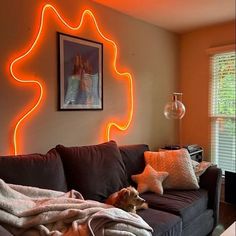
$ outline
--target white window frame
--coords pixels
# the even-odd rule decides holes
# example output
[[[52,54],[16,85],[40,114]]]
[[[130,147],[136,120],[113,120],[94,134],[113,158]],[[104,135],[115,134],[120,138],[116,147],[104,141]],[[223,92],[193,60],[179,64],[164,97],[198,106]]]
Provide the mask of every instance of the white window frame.
[[[213,135],[217,135],[219,135],[218,134],[217,130],[221,128],[220,127],[217,129],[216,126],[220,124],[216,121],[218,121],[221,119],[225,120],[229,119],[233,119],[235,122],[235,115],[233,116],[223,115],[216,115],[211,113],[214,109],[214,103],[212,102],[213,98],[213,90],[212,65],[211,58],[215,55],[217,54],[230,52],[234,51],[235,53],[235,44],[230,44],[232,45],[226,45],[224,46],[211,48],[207,50],[207,54],[209,55],[210,75],[209,98],[209,114],[211,126],[210,137],[211,157],[211,161],[215,163],[219,163],[219,158],[218,149],[214,147],[218,145],[214,145],[212,144],[213,140],[218,141],[217,137],[212,137]],[[234,165],[234,171],[236,171],[236,162],[233,160],[235,163],[233,163]],[[216,133],[214,134],[214,130]]]

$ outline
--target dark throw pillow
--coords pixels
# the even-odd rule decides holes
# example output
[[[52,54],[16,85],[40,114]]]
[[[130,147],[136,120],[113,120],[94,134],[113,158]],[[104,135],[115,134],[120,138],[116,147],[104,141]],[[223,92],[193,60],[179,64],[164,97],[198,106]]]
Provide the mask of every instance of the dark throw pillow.
[[[11,156],[0,156],[0,178],[4,180],[7,183],[29,186],[42,188],[66,192],[67,191],[67,187],[64,172],[62,163],[59,155],[55,149],[51,149],[46,155],[40,154],[34,154]]]
[[[66,177],[69,189],[74,189],[78,191],[82,194],[85,199],[89,199],[104,202],[107,197],[111,194],[115,192],[128,185],[127,180],[125,168],[123,161],[116,143],[117,142],[112,141],[97,145],[86,146],[76,147],[65,147],[59,144],[56,148],[59,153],[60,153],[64,167]]]

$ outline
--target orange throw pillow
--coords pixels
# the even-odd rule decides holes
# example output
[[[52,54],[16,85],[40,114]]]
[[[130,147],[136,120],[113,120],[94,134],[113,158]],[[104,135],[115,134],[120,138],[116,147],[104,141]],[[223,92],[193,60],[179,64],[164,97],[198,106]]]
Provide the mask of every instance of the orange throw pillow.
[[[144,154],[146,164],[150,165],[157,171],[164,171],[169,173],[168,177],[163,184],[163,189],[187,189],[185,190],[194,189],[198,189],[199,185],[194,171],[189,153],[186,149],[180,149],[178,150],[171,150],[156,152],[146,151]]]
[[[153,169],[150,165],[146,165],[145,169],[144,170],[141,174],[131,176],[132,180],[136,182],[138,185],[137,189],[139,193],[143,193],[149,191],[154,192],[161,195],[163,192],[162,182],[168,177],[168,173],[166,172],[158,172]]]

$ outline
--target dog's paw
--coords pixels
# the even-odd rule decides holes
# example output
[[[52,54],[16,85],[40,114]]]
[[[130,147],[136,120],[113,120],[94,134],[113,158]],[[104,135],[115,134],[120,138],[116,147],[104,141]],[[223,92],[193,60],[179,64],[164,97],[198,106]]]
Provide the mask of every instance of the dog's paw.
[[[148,203],[143,203],[141,207],[143,208],[141,209],[148,209],[149,207],[148,208]]]
[[[145,203],[141,204],[141,205],[136,207],[136,210],[144,209],[148,209],[149,208],[147,203]]]

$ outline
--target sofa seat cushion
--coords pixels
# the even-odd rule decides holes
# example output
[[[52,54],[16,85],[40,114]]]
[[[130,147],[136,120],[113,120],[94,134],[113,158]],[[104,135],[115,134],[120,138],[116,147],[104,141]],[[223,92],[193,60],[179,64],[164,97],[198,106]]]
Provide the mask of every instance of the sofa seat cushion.
[[[152,235],[155,236],[168,236],[172,235],[176,236],[180,236],[182,231],[182,222],[181,218],[175,215],[165,212],[154,209],[149,208],[144,210],[140,210],[136,213],[140,216],[152,227],[154,231]]]
[[[207,209],[208,199],[208,195],[206,190],[201,189],[197,190],[166,190],[163,195],[159,195],[149,192],[140,195],[148,202],[149,207],[156,209],[165,211],[173,214],[178,215],[182,218],[183,223],[183,227],[190,222],[196,217],[198,216]]]
[[[116,192],[124,187],[128,187],[127,177],[124,164],[120,153],[116,143],[113,141],[97,145],[84,146],[66,147],[59,145],[56,148],[61,156],[64,167],[66,177],[69,189],[74,189],[78,191],[82,194],[85,199],[98,200],[96,201],[104,202],[112,193]]]
[[[51,149],[46,155],[40,154],[32,154],[12,156],[0,156],[0,178],[4,180],[7,183],[29,186],[48,189],[65,192],[68,190],[67,187],[63,166],[59,155],[55,149]]]

